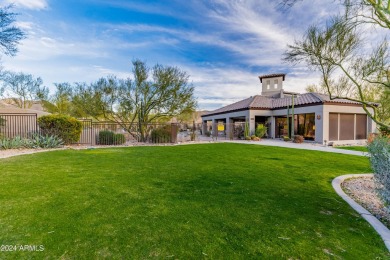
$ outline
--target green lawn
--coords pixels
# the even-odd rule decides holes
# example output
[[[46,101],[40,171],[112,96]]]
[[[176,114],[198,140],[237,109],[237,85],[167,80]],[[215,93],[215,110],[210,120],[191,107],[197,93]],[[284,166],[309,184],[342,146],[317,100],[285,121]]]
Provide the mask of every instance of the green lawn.
[[[350,150],[355,151],[368,152],[367,146],[338,146],[340,147],[336,147],[334,148],[341,149]]]
[[[203,144],[199,145],[58,151],[17,157],[0,160],[0,240],[2,245],[44,245],[44,252],[0,252],[0,258],[97,259],[142,259],[146,258],[191,259],[207,258],[228,259],[265,258],[278,259],[326,259],[330,258],[361,259],[390,258],[383,242],[370,226],[341,199],[336,195],[331,186],[332,178],[343,174],[370,172],[368,159],[364,157],[244,144]]]

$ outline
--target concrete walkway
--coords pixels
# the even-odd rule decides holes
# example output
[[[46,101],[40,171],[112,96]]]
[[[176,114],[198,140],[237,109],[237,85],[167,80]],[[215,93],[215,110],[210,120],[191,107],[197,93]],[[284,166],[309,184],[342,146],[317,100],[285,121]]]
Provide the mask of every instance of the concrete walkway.
[[[368,153],[364,152],[347,150],[343,149],[338,149],[328,146],[324,146],[320,144],[316,143],[305,143],[297,144],[299,143],[286,142],[281,140],[269,139],[263,139],[260,141],[235,140],[231,140],[219,139],[213,141],[218,142],[234,143],[247,144],[258,145],[273,146],[291,148],[297,149],[312,150],[319,151],[336,153],[352,155],[363,156],[368,156]]]

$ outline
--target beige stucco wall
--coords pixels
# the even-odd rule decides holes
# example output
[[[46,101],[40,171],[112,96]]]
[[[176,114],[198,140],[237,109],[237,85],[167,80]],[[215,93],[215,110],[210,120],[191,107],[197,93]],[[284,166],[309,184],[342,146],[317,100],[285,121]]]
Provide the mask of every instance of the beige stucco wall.
[[[324,128],[324,133],[323,140],[329,140],[329,113],[335,113],[358,114],[366,114],[366,113],[362,107],[353,106],[333,105],[324,105],[323,118],[324,125],[323,130]],[[366,143],[366,139],[361,139],[363,140],[348,140],[332,141],[334,145],[353,144],[364,144]],[[376,124],[371,118],[367,117],[367,134],[373,133],[376,132]],[[373,108],[368,108],[371,113],[373,112]]]
[[[280,93],[280,92],[283,88],[283,78],[281,75],[280,77],[264,78],[262,80],[262,95],[270,95]],[[277,88],[274,87],[274,81],[276,80],[278,81]],[[267,89],[267,81],[271,82],[270,83],[270,87],[271,88]]]

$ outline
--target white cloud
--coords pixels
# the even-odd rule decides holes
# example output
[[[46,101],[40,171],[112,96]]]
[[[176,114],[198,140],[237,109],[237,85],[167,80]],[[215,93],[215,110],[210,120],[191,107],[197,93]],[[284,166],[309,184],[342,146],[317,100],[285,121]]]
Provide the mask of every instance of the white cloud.
[[[15,21],[15,26],[20,28],[21,29],[30,31],[33,30],[33,23],[31,22],[21,21],[17,21],[16,23]]]
[[[62,56],[67,57],[76,56],[80,59],[88,57],[91,58],[99,58],[108,57],[107,49],[105,44],[99,41],[92,39],[85,40],[81,39],[77,41],[68,40],[53,36],[44,36],[45,33],[34,31],[29,33],[29,37],[23,40],[19,47],[19,51],[16,57],[4,57],[4,61],[15,63],[26,61],[39,61],[53,59]]]
[[[45,0],[6,0],[5,2],[9,3],[10,4],[14,4],[19,7],[30,9],[38,10],[45,9],[48,7],[47,1]]]
[[[157,41],[149,42],[154,45],[161,44],[168,44],[177,45],[188,41],[192,43],[218,47],[226,50],[232,54],[240,55],[242,62],[253,66],[274,65],[280,64],[280,57],[282,48],[270,43],[266,49],[258,39],[249,38],[238,41],[226,38],[218,34],[207,34],[195,31],[182,30],[163,27],[161,26],[154,26],[142,24],[129,24],[113,25],[105,24],[106,27],[113,31],[118,31],[130,33],[141,32],[159,33],[166,34],[166,38],[162,38]],[[125,43],[122,44],[117,45],[127,47],[130,43]],[[175,40],[171,38],[175,36]],[[132,47],[134,44],[130,44]]]

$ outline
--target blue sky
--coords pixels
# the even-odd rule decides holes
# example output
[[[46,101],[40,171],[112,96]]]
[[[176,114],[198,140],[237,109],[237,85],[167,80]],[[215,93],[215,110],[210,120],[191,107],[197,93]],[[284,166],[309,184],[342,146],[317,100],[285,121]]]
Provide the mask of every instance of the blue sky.
[[[316,0],[301,2],[287,12],[279,10],[276,1],[256,0],[172,0],[168,1],[156,0],[145,1],[93,0],[74,1],[46,0],[2,0],[1,5],[13,2],[18,13],[18,25],[26,31],[28,36],[23,42],[16,57],[2,57],[2,66],[8,70],[21,71],[42,77],[45,85],[53,89],[53,82],[92,82],[103,76],[113,74],[123,78],[131,76],[131,62],[134,58],[145,59],[150,67],[156,63],[177,66],[189,73],[190,80],[194,85],[200,109],[214,109],[261,92],[258,75],[270,73],[286,73],[285,90],[302,92],[308,84],[318,83],[320,77],[303,66],[291,66],[282,62],[281,57],[288,44],[299,38],[310,24],[319,23],[339,10],[336,1],[324,1]]]

